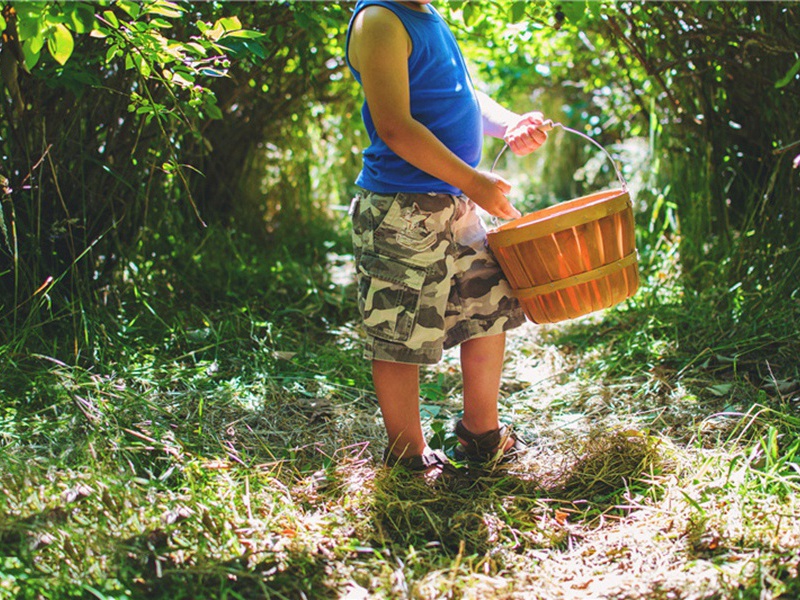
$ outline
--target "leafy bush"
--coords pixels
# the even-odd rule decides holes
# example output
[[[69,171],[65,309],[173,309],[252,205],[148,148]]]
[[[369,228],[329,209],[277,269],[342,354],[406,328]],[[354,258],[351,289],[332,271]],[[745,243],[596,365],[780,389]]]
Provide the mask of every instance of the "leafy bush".
[[[232,219],[262,246],[274,244],[285,223],[308,228],[311,234],[296,244],[303,254],[318,255],[336,237],[327,214],[331,190],[340,191],[339,178],[325,177],[322,187],[309,181],[332,122],[322,103],[340,95],[335,88],[342,64],[333,39],[346,23],[337,4],[237,3],[235,16],[230,6],[215,3],[181,4],[160,0],[118,2],[18,3],[6,5],[2,24],[8,40],[3,45],[4,78],[8,95],[0,131],[4,156],[0,251],[0,319],[4,321],[0,342],[44,323],[77,321],[135,256],[159,253],[158,239],[193,240],[210,221],[227,227]],[[281,239],[298,239],[290,232]]]

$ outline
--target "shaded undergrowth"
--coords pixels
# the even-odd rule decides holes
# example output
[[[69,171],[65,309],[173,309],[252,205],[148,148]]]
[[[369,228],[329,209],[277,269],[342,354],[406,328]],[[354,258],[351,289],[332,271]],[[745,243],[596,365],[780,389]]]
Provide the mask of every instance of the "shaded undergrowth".
[[[523,462],[514,468],[430,483],[377,467],[384,438],[366,364],[361,360],[346,256],[305,262],[285,253],[247,257],[234,239],[213,239],[217,253],[156,260],[146,269],[122,271],[104,309],[95,309],[76,331],[72,321],[55,338],[31,329],[23,342],[8,338],[2,350],[7,367],[0,380],[3,488],[0,500],[0,596],[13,598],[124,597],[173,598],[449,597],[778,598],[797,594],[797,549],[800,545],[800,452],[795,339],[771,326],[769,341],[746,335],[747,310],[725,311],[725,303],[687,292],[670,262],[652,270],[636,298],[605,314],[557,326],[521,328],[511,335],[501,412],[531,444]],[[425,374],[422,403],[426,426],[442,447],[452,443],[451,424],[460,412],[456,353]],[[224,263],[231,266],[229,279],[210,278]],[[783,322],[797,316],[787,303]],[[50,335],[64,323],[46,323]],[[729,326],[736,314],[741,330]]]

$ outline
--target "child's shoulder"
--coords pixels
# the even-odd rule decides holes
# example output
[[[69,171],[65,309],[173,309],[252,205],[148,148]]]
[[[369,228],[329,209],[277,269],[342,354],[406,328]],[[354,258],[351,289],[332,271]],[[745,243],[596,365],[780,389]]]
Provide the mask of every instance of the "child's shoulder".
[[[364,8],[355,14],[350,26],[350,37],[348,47],[348,56],[352,65],[356,70],[360,70],[361,58],[366,55],[371,55],[376,52],[387,53],[391,47],[398,48],[408,47],[409,42],[408,35],[402,21],[390,8],[377,4],[367,4]]]
[[[381,26],[402,27],[402,23],[399,16],[395,12],[385,4],[359,3],[356,8],[354,20],[362,26]]]

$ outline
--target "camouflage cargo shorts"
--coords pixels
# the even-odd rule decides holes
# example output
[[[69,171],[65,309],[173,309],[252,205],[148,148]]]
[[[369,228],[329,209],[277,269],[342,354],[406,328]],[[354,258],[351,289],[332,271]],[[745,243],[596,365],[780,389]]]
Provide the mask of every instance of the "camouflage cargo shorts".
[[[486,231],[473,202],[467,198],[441,194],[403,193],[388,195],[364,191],[357,195],[351,208],[358,289],[358,304],[367,338],[364,355],[366,359],[417,364],[434,364],[441,359],[443,350],[473,338],[498,334],[521,325],[526,319],[486,241]]]

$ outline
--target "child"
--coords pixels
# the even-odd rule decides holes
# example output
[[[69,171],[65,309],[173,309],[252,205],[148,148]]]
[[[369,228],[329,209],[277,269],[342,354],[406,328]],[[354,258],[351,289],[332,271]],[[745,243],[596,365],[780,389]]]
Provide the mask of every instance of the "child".
[[[408,1],[358,0],[349,26],[346,51],[348,65],[363,89],[366,101],[361,114],[371,142],[363,154],[364,164],[356,183],[364,190],[354,199],[352,210],[360,308],[367,336],[365,357],[371,359],[374,384],[389,441],[383,460],[389,466],[398,464],[411,471],[430,474],[448,466],[447,456],[428,447],[423,435],[419,411],[419,365],[438,363],[444,348],[460,345],[464,412],[455,429],[459,440],[455,458],[484,462],[498,458],[513,459],[522,446],[510,431],[499,426],[497,401],[505,347],[505,331],[523,324],[525,317],[486,244],[486,232],[476,212],[476,204],[498,218],[511,219],[521,216],[505,197],[511,186],[499,176],[475,169],[480,160],[483,134],[502,137],[514,152],[521,155],[537,149],[547,138],[537,127],[544,121],[540,112],[517,115],[474,90],[456,40],[437,11],[424,0]]]

